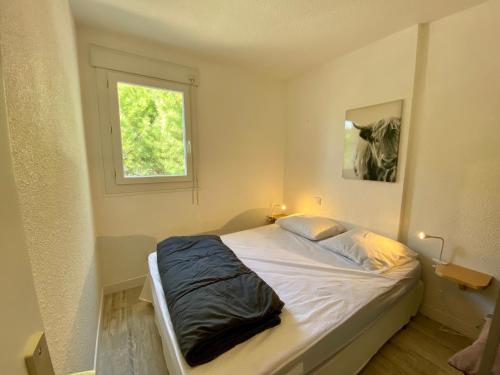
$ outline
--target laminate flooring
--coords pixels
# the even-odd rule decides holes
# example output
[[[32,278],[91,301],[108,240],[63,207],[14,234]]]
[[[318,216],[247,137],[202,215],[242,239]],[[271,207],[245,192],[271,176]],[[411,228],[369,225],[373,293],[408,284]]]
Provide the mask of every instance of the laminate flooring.
[[[138,287],[105,296],[97,360],[97,375],[167,375],[168,373],[164,360],[161,341],[154,319],[154,310],[151,304],[138,300],[142,288]],[[395,335],[383,346],[362,371],[362,375],[410,375],[419,374],[432,375],[461,374],[447,364],[448,357],[470,344],[470,339],[442,330],[439,324],[422,315],[417,315],[406,327]]]

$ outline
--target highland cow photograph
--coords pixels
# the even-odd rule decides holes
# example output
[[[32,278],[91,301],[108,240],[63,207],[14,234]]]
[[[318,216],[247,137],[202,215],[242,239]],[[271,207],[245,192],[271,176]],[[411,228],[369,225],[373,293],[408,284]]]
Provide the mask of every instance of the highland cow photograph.
[[[369,180],[387,182],[395,182],[397,174],[398,156],[403,99],[346,111],[345,127],[344,156],[342,176],[348,179]]]

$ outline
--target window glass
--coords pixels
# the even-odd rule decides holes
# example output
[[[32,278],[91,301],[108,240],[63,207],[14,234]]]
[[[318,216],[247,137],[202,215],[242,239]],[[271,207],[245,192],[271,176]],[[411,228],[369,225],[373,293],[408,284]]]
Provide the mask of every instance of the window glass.
[[[182,92],[138,85],[118,81],[117,86],[118,93],[123,172],[125,178],[165,176],[187,176],[186,144],[184,109],[184,96]]]

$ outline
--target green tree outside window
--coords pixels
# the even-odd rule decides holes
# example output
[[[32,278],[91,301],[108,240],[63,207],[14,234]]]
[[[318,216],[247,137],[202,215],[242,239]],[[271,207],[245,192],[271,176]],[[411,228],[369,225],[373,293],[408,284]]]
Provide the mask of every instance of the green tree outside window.
[[[119,82],[118,91],[120,114],[120,123],[124,177],[182,176],[187,174],[184,126],[183,93],[174,91]]]

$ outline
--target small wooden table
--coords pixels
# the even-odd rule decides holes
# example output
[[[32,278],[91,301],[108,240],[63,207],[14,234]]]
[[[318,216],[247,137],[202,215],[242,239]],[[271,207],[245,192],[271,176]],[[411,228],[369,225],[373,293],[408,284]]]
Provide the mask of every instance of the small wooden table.
[[[450,263],[451,264],[444,265],[438,264],[435,270],[436,274],[441,277],[452,281],[457,283],[460,289],[465,290],[466,288],[470,288],[476,290],[484,289],[490,284],[492,280],[492,276],[476,271],[460,266]]]
[[[270,216],[269,214],[267,217],[267,222],[271,224],[275,223],[276,220],[282,217],[289,216],[286,214],[283,213],[279,214],[275,214]]]

